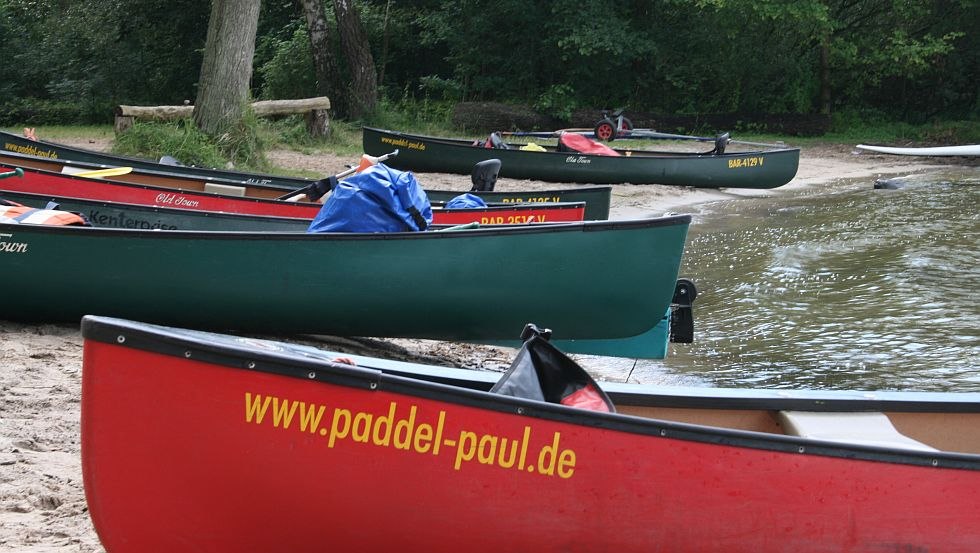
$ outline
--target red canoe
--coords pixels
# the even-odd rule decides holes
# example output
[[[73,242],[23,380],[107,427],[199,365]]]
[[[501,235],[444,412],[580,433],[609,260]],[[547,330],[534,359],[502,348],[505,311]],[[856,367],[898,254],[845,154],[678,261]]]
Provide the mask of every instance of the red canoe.
[[[619,413],[597,412],[485,391],[498,375],[356,357],[357,367],[331,362],[336,354],[259,340],[170,329],[115,319],[87,317],[83,320],[82,461],[86,494],[93,523],[106,549],[113,552],[423,551],[432,552],[572,551],[854,552],[977,552],[980,542],[980,394],[950,394],[867,392],[744,391],[603,384]]]
[[[283,190],[260,185],[232,186],[210,183],[205,180],[150,171],[134,170],[126,174],[96,179],[75,176],[61,172],[67,162],[0,151],[0,171],[21,167],[24,171],[23,178],[5,179],[0,185],[0,190],[93,200],[200,211],[298,218],[312,220],[322,207],[319,203],[291,202],[274,199],[283,195]],[[585,209],[585,202],[541,204],[536,203],[496,205],[472,209],[446,209],[434,204],[432,224],[451,225],[475,222],[482,224],[512,224],[583,221]],[[85,166],[74,162],[76,168]]]

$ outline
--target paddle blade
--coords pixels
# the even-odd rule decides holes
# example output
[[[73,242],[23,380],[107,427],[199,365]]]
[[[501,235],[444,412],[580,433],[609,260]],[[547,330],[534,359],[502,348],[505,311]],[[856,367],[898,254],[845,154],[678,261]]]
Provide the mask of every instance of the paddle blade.
[[[75,173],[73,173],[73,176],[77,176],[89,178],[100,178],[123,175],[132,172],[133,168],[131,167],[114,167],[114,168],[86,171]]]
[[[13,170],[8,172],[0,173],[0,179],[11,177],[23,177],[24,171],[18,167]]]

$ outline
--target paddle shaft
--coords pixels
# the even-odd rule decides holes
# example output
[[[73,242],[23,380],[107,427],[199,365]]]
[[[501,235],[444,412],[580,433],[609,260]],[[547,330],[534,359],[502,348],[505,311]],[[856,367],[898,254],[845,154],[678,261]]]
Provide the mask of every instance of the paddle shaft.
[[[288,200],[298,194],[312,192],[315,184],[311,184],[288,193],[281,196],[275,199],[290,201]],[[360,165],[353,167],[351,167],[333,176],[334,180],[339,180],[356,172],[360,169]],[[382,155],[378,157],[376,163],[382,162],[390,158],[398,155],[399,151],[400,150],[396,149],[391,152]]]
[[[715,142],[718,138],[675,134],[635,129],[631,131],[624,131],[623,135],[616,137],[621,139],[640,138],[670,139],[683,140],[690,140],[710,142]],[[583,129],[567,129],[563,130],[550,132],[500,132],[504,136],[548,138],[553,138],[559,136],[561,132],[571,132],[586,135],[590,135],[594,134],[591,130]],[[778,144],[762,143],[728,139],[728,143],[748,145],[764,147],[782,147]]]

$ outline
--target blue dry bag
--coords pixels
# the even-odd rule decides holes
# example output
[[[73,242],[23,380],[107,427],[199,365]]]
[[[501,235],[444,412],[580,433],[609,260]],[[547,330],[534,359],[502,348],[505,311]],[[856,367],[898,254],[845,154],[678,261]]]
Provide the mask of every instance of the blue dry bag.
[[[480,197],[470,193],[464,193],[453,198],[445,204],[445,208],[450,209],[480,208],[487,207],[486,202]]]
[[[332,232],[401,232],[426,230],[432,221],[432,209],[427,196],[412,172],[394,170],[381,163],[338,183],[307,230],[311,233]]]

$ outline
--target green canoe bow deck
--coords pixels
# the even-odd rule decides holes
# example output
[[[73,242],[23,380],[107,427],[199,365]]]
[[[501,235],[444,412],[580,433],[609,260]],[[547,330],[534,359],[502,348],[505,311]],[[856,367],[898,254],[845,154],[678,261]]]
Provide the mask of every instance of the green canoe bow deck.
[[[405,170],[424,172],[469,173],[475,163],[493,158],[501,160],[500,177],[531,179],[553,182],[605,184],[652,184],[675,185],[705,188],[774,188],[788,183],[797,174],[800,149],[789,148],[718,154],[618,150],[622,156],[607,156],[560,152],[551,147],[543,152],[514,149],[489,149],[472,145],[471,141],[415,135],[401,132],[364,127],[362,140],[365,153],[379,156],[398,148],[399,154],[385,162],[390,166]]]
[[[619,340],[647,333],[660,322],[671,302],[691,217],[685,215],[632,221],[594,222],[513,228],[390,234],[332,234],[154,231],[0,224],[0,279],[6,297],[3,319],[29,321],[76,321],[88,313],[191,328],[276,334],[311,333],[350,336],[408,337],[466,341],[514,340],[528,321],[554,330],[555,340]]]

